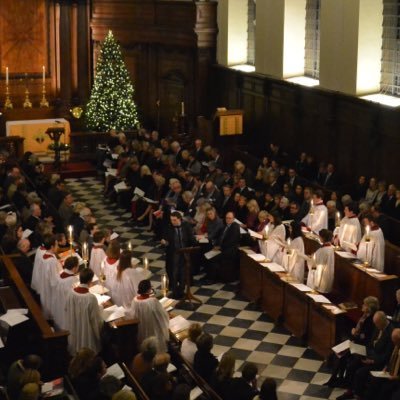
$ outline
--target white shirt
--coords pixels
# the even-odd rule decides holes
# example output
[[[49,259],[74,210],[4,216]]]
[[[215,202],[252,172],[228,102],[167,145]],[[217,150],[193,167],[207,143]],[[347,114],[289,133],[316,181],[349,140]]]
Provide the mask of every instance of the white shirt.
[[[89,269],[90,267],[99,278],[101,266],[101,264],[106,257],[105,251],[104,251],[103,247],[99,248],[96,247],[101,245],[97,243],[94,243],[91,252],[90,256]]]
[[[260,252],[268,259],[281,265],[282,259],[282,248],[285,241],[286,231],[283,224],[276,226],[270,223],[264,228],[264,232],[268,232],[268,238],[265,240],[259,240]]]
[[[57,283],[59,274],[61,271],[61,265],[59,261],[53,253],[47,251],[42,256],[43,262],[42,260],[41,266],[43,270],[42,281],[40,284],[41,289],[40,296],[40,300],[44,316],[47,318],[50,318],[54,316],[54,299],[57,295],[56,288]]]
[[[361,238],[361,228],[360,223],[357,217],[353,217],[349,218],[345,217],[340,221],[340,226],[335,229],[334,235],[338,237],[340,246],[346,251],[350,251],[353,249],[348,244],[348,243],[356,245],[360,242]]]
[[[43,262],[43,255],[46,251],[45,247],[40,246],[36,251],[33,267],[31,284],[31,288],[37,292],[40,296],[41,290],[42,292],[43,272],[42,264]]]
[[[197,345],[188,338],[185,338],[182,342],[181,349],[181,353],[185,360],[186,360],[192,365],[194,361],[194,357],[196,352],[197,352]]]

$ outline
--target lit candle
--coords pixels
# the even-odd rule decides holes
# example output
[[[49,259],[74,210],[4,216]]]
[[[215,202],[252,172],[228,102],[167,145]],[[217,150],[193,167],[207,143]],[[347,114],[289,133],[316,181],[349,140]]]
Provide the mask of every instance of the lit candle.
[[[84,242],[82,246],[82,257],[85,262],[89,261],[88,260],[88,246],[87,242]]]
[[[163,274],[161,281],[161,289],[163,293],[164,297],[167,297],[168,291],[168,278],[166,274]]]
[[[341,218],[340,218],[341,216],[339,210],[336,214],[336,226],[340,226]]]
[[[369,241],[370,239],[370,227],[368,224],[365,229],[366,235],[366,241]]]
[[[43,86],[45,83],[45,74],[46,74],[45,70],[45,66],[42,66],[42,72]]]
[[[265,233],[265,238],[268,238],[269,229],[269,225],[270,224],[266,225],[264,229]]]
[[[291,250],[290,248],[291,244],[291,240],[289,237],[287,240],[287,254],[291,255]]]
[[[132,251],[132,245],[130,240],[128,243],[128,250],[131,251]]]
[[[72,225],[70,225],[68,226],[69,240],[71,247],[73,243],[73,229]]]
[[[144,269],[146,269],[147,271],[149,264],[148,259],[146,256],[144,259]]]
[[[6,70],[6,84],[8,87],[9,81],[9,69],[7,65]]]
[[[185,114],[184,102],[181,102],[181,115],[184,116]]]

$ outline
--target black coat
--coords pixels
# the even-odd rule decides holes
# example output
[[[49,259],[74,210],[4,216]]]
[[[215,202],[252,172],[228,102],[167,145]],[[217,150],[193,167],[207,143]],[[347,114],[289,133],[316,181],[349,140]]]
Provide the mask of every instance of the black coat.
[[[255,389],[251,387],[249,383],[245,381],[242,377],[236,378],[231,379],[230,384],[225,386],[223,390],[222,396],[224,399],[235,400],[251,400],[259,393]]]
[[[225,232],[225,227],[220,238],[221,257],[226,258],[236,258],[238,255],[239,249],[238,251],[240,240],[240,226],[234,222],[228,227]]]

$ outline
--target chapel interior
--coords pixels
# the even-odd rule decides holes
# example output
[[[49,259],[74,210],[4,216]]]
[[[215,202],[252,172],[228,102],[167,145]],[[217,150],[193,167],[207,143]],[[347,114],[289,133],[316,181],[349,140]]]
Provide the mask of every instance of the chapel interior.
[[[52,398],[58,399],[219,400],[256,400],[400,399],[400,180],[399,175],[400,121],[400,0],[0,0],[0,301],[0,400]],[[71,370],[76,352],[71,351],[71,330],[61,329],[46,311],[48,300],[30,284],[40,249],[48,250],[45,237],[57,236],[56,259],[78,254],[81,288],[93,253],[93,227],[108,232],[105,252],[110,260],[113,240],[118,242],[118,258],[128,252],[148,274],[154,297],[168,301],[168,348],[152,360],[167,355],[168,373],[176,392],[154,394],[130,364],[142,350],[141,318],[133,317],[111,296],[116,318],[105,317],[96,358],[122,386],[108,393],[76,386]],[[96,74],[107,36],[118,44],[132,89],[136,112],[135,123],[95,129],[87,124],[96,83],[113,76]],[[213,340],[212,352],[220,361],[228,352],[234,359],[234,378],[256,365],[251,397],[219,388],[182,355],[180,348],[190,333],[190,324],[198,324]],[[230,212],[241,230],[233,259],[219,261],[217,273],[206,255],[213,247],[207,237],[207,223],[196,225],[202,202],[196,204],[200,191],[222,220],[217,244],[226,238]],[[149,169],[149,175],[159,174],[166,190],[150,203],[133,186],[119,176],[125,161]],[[178,205],[167,202],[177,177],[183,187],[183,222],[187,216],[197,242],[182,246],[179,227],[177,250],[170,260],[167,228],[173,231]],[[292,207],[298,207],[298,227],[302,226],[304,273],[296,280],[282,263],[290,257]],[[307,289],[314,255],[329,246],[333,253],[331,289],[319,291],[328,262],[308,294]],[[331,348],[350,338],[353,342],[367,317],[377,337],[366,345],[367,353],[353,355],[350,343],[340,354]],[[259,244],[273,235],[257,223],[264,209],[273,225],[285,226],[283,241],[273,257]],[[378,351],[374,346],[388,331],[385,361],[373,363],[394,376],[389,380],[372,376],[369,362]],[[88,236],[76,236],[76,220],[67,220],[61,209],[68,196],[73,200]],[[355,217],[360,230],[356,244],[339,241],[342,220]],[[40,371],[40,378],[12,384],[18,396],[9,390],[11,375],[28,371]],[[248,218],[252,200],[257,211],[252,225],[239,219],[242,193]],[[327,225],[316,229],[317,207],[325,204]],[[234,208],[225,208],[224,186],[238,196]],[[51,225],[50,233],[39,235],[31,218]],[[108,285],[101,262],[95,272],[100,288]],[[155,147],[170,156],[169,161],[153,156]],[[377,300],[379,306],[368,314],[370,296]],[[181,277],[167,271],[169,261],[180,271]],[[198,194],[193,188],[185,173],[199,182]],[[221,206],[206,187],[211,180]],[[202,172],[192,173],[189,166],[198,161]],[[159,173],[157,165],[167,162],[168,173]],[[196,142],[209,152],[200,159]],[[379,244],[369,234],[383,231]],[[159,375],[149,386],[165,385]],[[28,355],[40,356],[40,366],[33,367],[35,360]],[[345,375],[333,376],[339,364]],[[145,224],[136,216],[143,208]],[[54,205],[51,189],[60,196]],[[14,244],[2,239],[17,235]],[[157,365],[151,364],[151,372],[158,375]],[[10,194],[12,184],[21,196]],[[267,384],[277,388],[268,395]],[[23,250],[25,239],[29,239],[29,249]],[[365,260],[359,250],[364,242]],[[171,327],[172,319],[183,329]],[[135,295],[142,296],[136,284]],[[10,322],[16,314],[21,320]]]

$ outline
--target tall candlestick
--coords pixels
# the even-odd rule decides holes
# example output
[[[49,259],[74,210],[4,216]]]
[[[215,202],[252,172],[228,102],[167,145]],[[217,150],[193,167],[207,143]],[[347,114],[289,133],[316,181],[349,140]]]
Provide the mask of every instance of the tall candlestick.
[[[166,274],[163,274],[162,278],[161,279],[161,289],[163,293],[164,297],[167,297],[168,291],[168,278]]]
[[[9,69],[7,65],[6,70],[6,84],[8,87],[9,81]]]
[[[132,251],[132,245],[130,240],[128,243],[127,249],[128,248],[129,251]]]
[[[82,258],[84,261],[86,267],[86,265],[89,257],[88,256],[88,246],[87,242],[84,242],[82,246]]]
[[[70,247],[70,251],[72,257],[73,249],[73,229],[72,225],[69,225],[68,228],[69,239]]]
[[[184,102],[181,102],[181,115],[184,116],[185,115],[185,111]]]
[[[45,66],[42,66],[42,74],[43,86],[45,83],[45,72],[46,74],[45,70]]]
[[[149,266],[149,262],[147,257],[145,257],[144,260],[144,269],[145,269],[147,270]]]
[[[366,235],[366,241],[369,241],[370,239],[370,227],[368,224],[365,229]]]

